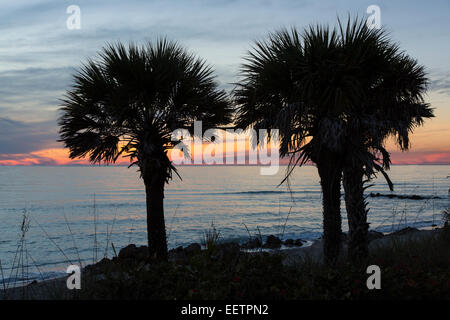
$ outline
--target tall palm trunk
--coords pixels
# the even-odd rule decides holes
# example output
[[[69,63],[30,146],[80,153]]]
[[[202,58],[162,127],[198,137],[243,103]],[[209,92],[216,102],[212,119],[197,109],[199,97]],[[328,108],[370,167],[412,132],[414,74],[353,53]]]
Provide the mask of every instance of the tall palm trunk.
[[[148,244],[150,256],[158,260],[163,261],[167,260],[167,244],[165,223],[164,214],[164,192],[165,180],[159,172],[146,172],[143,176],[145,186],[146,194],[147,218],[147,224]]]
[[[342,232],[341,225],[340,202],[341,194],[340,187],[342,174],[342,170],[338,163],[339,163],[337,157],[330,153],[322,161],[316,162],[321,182],[323,198],[323,218],[324,240],[324,257],[327,264],[332,265],[336,262],[340,252]]]
[[[366,202],[364,198],[363,175],[363,168],[361,167],[353,166],[344,168],[343,173],[343,183],[345,195],[345,201],[349,227],[348,255],[351,261],[356,264],[364,262],[368,257],[368,230]]]

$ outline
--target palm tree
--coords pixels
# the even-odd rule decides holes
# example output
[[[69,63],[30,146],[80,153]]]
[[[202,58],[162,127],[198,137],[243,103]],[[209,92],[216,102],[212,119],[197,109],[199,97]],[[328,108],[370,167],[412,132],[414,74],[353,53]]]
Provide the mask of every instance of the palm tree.
[[[423,67],[405,53],[401,51],[397,45],[390,40],[386,32],[382,29],[369,29],[364,22],[356,20],[352,24],[349,20],[345,29],[340,24],[340,45],[352,68],[358,102],[355,108],[348,109],[346,113],[346,157],[343,174],[343,183],[345,194],[345,200],[349,226],[349,257],[355,263],[364,262],[368,256],[368,240],[367,205],[364,195],[364,183],[371,180],[380,171],[388,181],[390,189],[393,190],[393,185],[384,170],[390,169],[390,155],[384,147],[385,139],[393,135],[402,150],[407,150],[409,146],[409,134],[414,128],[423,124],[425,118],[433,117],[432,109],[424,100],[428,80]]]
[[[130,157],[131,165],[137,165],[144,183],[146,194],[148,241],[150,256],[162,260],[167,259],[167,245],[163,205],[165,183],[169,182],[176,170],[168,156],[168,152],[177,142],[171,140],[172,131],[179,128],[191,128],[195,120],[203,121],[203,130],[219,124],[227,124],[231,118],[231,108],[225,92],[218,89],[212,69],[202,60],[189,53],[176,42],[161,39],[154,43],[150,42],[145,46],[138,46],[131,44],[127,47],[122,44],[109,45],[102,50],[97,61],[89,60],[74,77],[74,83],[62,101],[62,114],[59,120],[61,140],[70,151],[70,158],[79,158],[88,156],[91,163],[115,163],[120,156]]]
[[[340,182],[343,175],[346,206],[349,224],[349,254],[352,259],[367,256],[367,204],[364,198],[364,176],[371,180],[379,171],[385,176],[391,189],[393,185],[385,171],[390,166],[390,155],[384,147],[385,138],[394,135],[402,149],[407,149],[409,145],[408,135],[414,127],[423,123],[423,119],[432,116],[432,111],[423,99],[427,81],[422,67],[392,44],[389,38],[383,30],[369,29],[362,20],[352,21],[349,17],[346,27],[338,20],[338,28],[331,30],[327,27],[312,26],[300,34],[294,27],[291,31],[283,30],[270,35],[267,41],[257,42],[242,68],[242,80],[235,91],[235,97],[238,109],[236,122],[238,126],[274,129],[279,127],[281,136],[280,154],[291,158],[285,181],[296,166],[311,161],[316,164],[321,181],[323,196],[324,234],[324,248],[325,260],[330,263],[335,261],[340,249],[341,227],[340,204]]]
[[[279,129],[280,156],[290,156],[290,163],[286,177],[286,180],[294,168],[311,161],[317,165],[323,196],[324,255],[326,263],[334,263],[339,255],[341,239],[340,186],[344,161],[343,151],[345,122],[342,116],[344,108],[352,101],[353,86],[351,82],[346,82],[340,71],[346,71],[346,65],[339,65],[340,49],[338,45],[337,32],[326,27],[311,27],[301,34],[295,29],[280,31],[270,35],[267,41],[256,42],[254,49],[249,52],[241,72],[242,79],[235,89],[234,94],[237,110],[235,122],[237,127],[246,128],[265,128],[269,130],[269,138],[271,129]]]

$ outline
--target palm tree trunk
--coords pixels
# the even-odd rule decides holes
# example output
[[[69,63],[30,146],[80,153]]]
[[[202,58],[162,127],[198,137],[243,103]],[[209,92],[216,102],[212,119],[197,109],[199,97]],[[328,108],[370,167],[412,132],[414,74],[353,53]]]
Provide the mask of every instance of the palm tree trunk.
[[[150,256],[151,257],[161,261],[167,261],[167,244],[165,223],[164,214],[164,209],[163,205],[164,201],[164,192],[165,180],[158,176],[158,174],[154,174],[150,177],[144,177],[144,181],[146,193],[147,215],[147,224],[148,244]]]
[[[341,194],[340,187],[342,174],[342,170],[339,166],[336,158],[329,156],[317,164],[318,171],[320,176],[323,196],[323,218],[324,240],[324,257],[327,264],[332,265],[336,262],[340,252],[342,232],[341,225],[340,202]]]
[[[345,201],[349,227],[348,255],[351,261],[356,264],[364,262],[368,257],[368,234],[367,211],[364,197],[363,176],[363,168],[353,167],[344,168],[343,181],[345,196]]]

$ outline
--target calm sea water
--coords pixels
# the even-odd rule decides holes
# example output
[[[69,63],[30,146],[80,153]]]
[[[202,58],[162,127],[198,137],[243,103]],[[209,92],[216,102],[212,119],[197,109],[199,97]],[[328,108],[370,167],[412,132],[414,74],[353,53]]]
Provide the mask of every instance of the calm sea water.
[[[4,278],[13,282],[23,277],[30,278],[50,277],[62,274],[70,262],[88,264],[94,260],[113,256],[112,243],[117,250],[131,243],[146,244],[146,228],[145,197],[143,185],[135,169],[123,167],[0,167],[0,255]],[[291,181],[291,193],[285,185],[277,187],[285,171],[283,166],[276,176],[261,176],[258,167],[205,167],[179,167],[183,181],[176,178],[166,187],[165,211],[169,248],[201,241],[205,230],[213,223],[223,240],[246,241],[248,234],[277,235],[285,239],[290,238],[315,239],[321,235],[322,225],[321,192],[316,168],[311,166],[296,169]],[[441,223],[441,211],[450,205],[448,194],[450,182],[450,166],[393,166],[390,175],[395,185],[395,194],[406,195],[438,196],[438,199],[417,200],[380,198],[368,198],[370,206],[369,219],[372,229],[387,232],[406,226],[423,227]],[[22,250],[17,250],[20,244],[21,228],[24,212],[29,216],[30,223]],[[390,194],[389,189],[381,176],[367,192]],[[347,230],[344,202],[342,203],[343,231]],[[19,258],[24,260],[25,270],[14,268]]]

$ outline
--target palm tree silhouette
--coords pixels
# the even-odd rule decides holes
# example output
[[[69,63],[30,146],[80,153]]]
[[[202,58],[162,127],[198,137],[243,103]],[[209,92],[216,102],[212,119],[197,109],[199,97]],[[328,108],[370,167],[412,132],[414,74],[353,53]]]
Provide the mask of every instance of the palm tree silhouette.
[[[390,155],[384,146],[386,138],[394,136],[401,150],[407,150],[410,146],[409,135],[415,127],[422,125],[425,118],[433,118],[433,111],[424,99],[428,81],[423,67],[401,50],[393,43],[384,29],[369,29],[362,20],[351,23],[349,19],[345,29],[340,24],[340,45],[352,74],[347,74],[346,77],[354,82],[356,104],[346,109],[346,137],[345,163],[343,173],[343,182],[349,229],[349,258],[355,263],[367,261],[368,253],[368,242],[367,203],[364,196],[365,184],[380,172],[385,176],[392,191],[394,186],[385,172],[390,166]]]
[[[334,263],[339,255],[341,238],[340,183],[344,175],[345,197],[350,237],[349,250],[350,256],[364,258],[367,254],[367,211],[364,196],[364,176],[370,179],[378,172],[382,172],[392,189],[392,183],[383,169],[389,169],[390,156],[384,147],[386,137],[395,135],[401,148],[406,150],[409,146],[408,133],[425,118],[432,116],[432,111],[423,101],[422,95],[426,88],[426,80],[422,67],[392,44],[383,30],[369,29],[361,19],[353,21],[349,18],[346,27],[338,20],[338,28],[331,29],[326,26],[311,26],[300,33],[294,28],[273,33],[266,41],[257,42],[242,68],[242,81],[238,84],[234,94],[238,110],[236,120],[237,126],[274,129],[279,127],[281,140],[280,154],[291,158],[285,180],[287,180],[295,167],[310,161],[316,164],[320,178],[323,195],[324,256],[327,263]]]
[[[281,156],[291,156],[286,179],[297,165],[301,166],[310,160],[316,164],[320,178],[323,196],[324,257],[327,263],[334,263],[339,254],[341,237],[340,186],[344,161],[343,153],[344,121],[341,117],[343,108],[347,102],[347,95],[341,91],[351,89],[350,84],[341,84],[340,79],[334,78],[336,66],[335,60],[339,53],[336,32],[322,27],[309,27],[302,35],[295,28],[270,34],[268,40],[257,42],[246,58],[246,63],[242,65],[241,75],[242,79],[234,91],[234,95],[237,111],[235,122],[238,127],[249,128],[279,129]],[[341,85],[348,85],[344,89]]]
[[[62,102],[62,114],[59,119],[61,140],[70,151],[70,158],[79,158],[88,156],[91,163],[114,163],[122,155],[130,158],[131,165],[137,165],[145,185],[147,210],[148,241],[150,256],[162,260],[167,259],[167,245],[163,206],[164,188],[176,170],[166,153],[178,143],[170,140],[173,130],[181,128],[192,129],[194,120],[202,121],[203,130],[219,124],[226,124],[230,121],[232,108],[224,91],[218,89],[212,69],[202,60],[189,53],[176,42],[161,39],[143,46],[131,44],[127,47],[120,43],[106,46],[100,53],[97,61],[89,60],[74,77],[74,84],[67,92]]]

